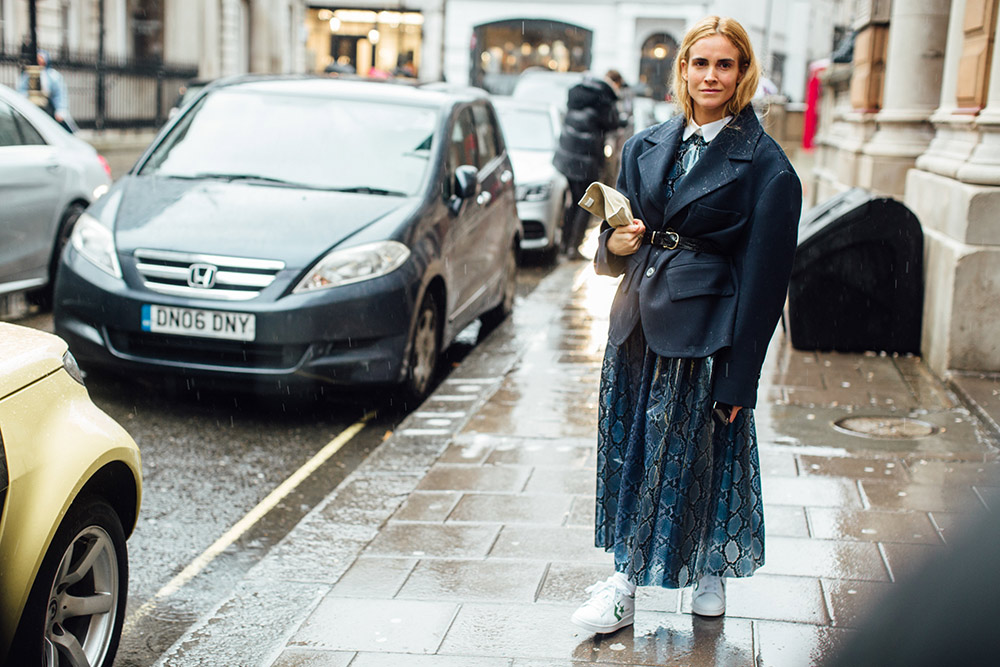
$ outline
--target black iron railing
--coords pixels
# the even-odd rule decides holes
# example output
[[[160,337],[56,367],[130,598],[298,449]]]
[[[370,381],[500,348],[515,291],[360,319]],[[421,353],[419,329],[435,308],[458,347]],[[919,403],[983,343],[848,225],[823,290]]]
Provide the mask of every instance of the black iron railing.
[[[79,127],[87,129],[124,129],[158,127],[166,120],[170,108],[176,102],[180,88],[185,82],[198,76],[197,66],[106,57],[102,59],[84,54],[72,54],[60,58],[53,49],[51,65],[61,73],[67,84],[70,114]],[[22,67],[20,53],[0,53],[0,83],[16,89]]]

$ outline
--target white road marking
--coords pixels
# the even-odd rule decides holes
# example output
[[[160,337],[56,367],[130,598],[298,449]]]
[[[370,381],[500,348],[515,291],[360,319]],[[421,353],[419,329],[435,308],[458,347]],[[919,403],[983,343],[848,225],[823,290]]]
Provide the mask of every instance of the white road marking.
[[[243,517],[148,600],[126,620],[126,625],[134,624],[148,613],[160,601],[173,595],[198,575],[216,558],[248,531],[300,485],[305,480],[362,430],[376,414],[372,412],[366,414],[357,422],[345,429],[263,499]]]

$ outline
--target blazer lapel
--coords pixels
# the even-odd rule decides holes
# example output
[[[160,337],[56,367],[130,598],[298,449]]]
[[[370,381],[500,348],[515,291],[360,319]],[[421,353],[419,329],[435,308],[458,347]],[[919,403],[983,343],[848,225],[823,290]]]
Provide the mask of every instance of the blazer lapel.
[[[748,161],[752,159],[753,151],[762,130],[751,105],[748,104],[720,133],[708,146],[701,157],[689,173],[681,179],[673,196],[667,204],[663,213],[664,224],[690,203],[722,187],[736,178],[736,171],[730,161]]]
[[[649,207],[643,206],[643,213],[650,217],[643,219],[648,224],[655,224],[661,219],[664,208],[667,204],[664,187],[668,170],[672,166],[685,122],[682,114],[667,121],[657,130],[645,137],[644,141],[651,145],[638,157],[637,161],[640,180],[639,194],[644,201],[649,203]]]

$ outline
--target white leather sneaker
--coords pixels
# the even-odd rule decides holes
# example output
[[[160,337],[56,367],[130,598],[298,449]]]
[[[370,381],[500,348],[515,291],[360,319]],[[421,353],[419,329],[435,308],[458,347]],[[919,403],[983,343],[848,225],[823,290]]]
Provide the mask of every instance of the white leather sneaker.
[[[703,616],[716,617],[725,613],[726,600],[725,595],[725,579],[721,577],[712,575],[705,575],[699,579],[692,592],[692,601],[691,608],[693,613]]]
[[[614,576],[608,579],[597,583],[587,588],[586,592],[591,594],[591,598],[575,611],[571,619],[573,623],[593,633],[604,634],[610,633],[634,623],[634,594],[629,593],[614,582]]]

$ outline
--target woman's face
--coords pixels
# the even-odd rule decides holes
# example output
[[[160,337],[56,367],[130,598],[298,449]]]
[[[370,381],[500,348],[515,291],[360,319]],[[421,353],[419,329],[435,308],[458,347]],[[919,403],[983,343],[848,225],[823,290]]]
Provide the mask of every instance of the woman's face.
[[[688,58],[680,63],[682,77],[686,83],[688,92],[692,100],[695,122],[700,125],[722,119],[725,115],[726,105],[733,96],[740,78],[739,53],[735,46],[724,36],[719,33],[703,38],[694,43],[688,53]]]

